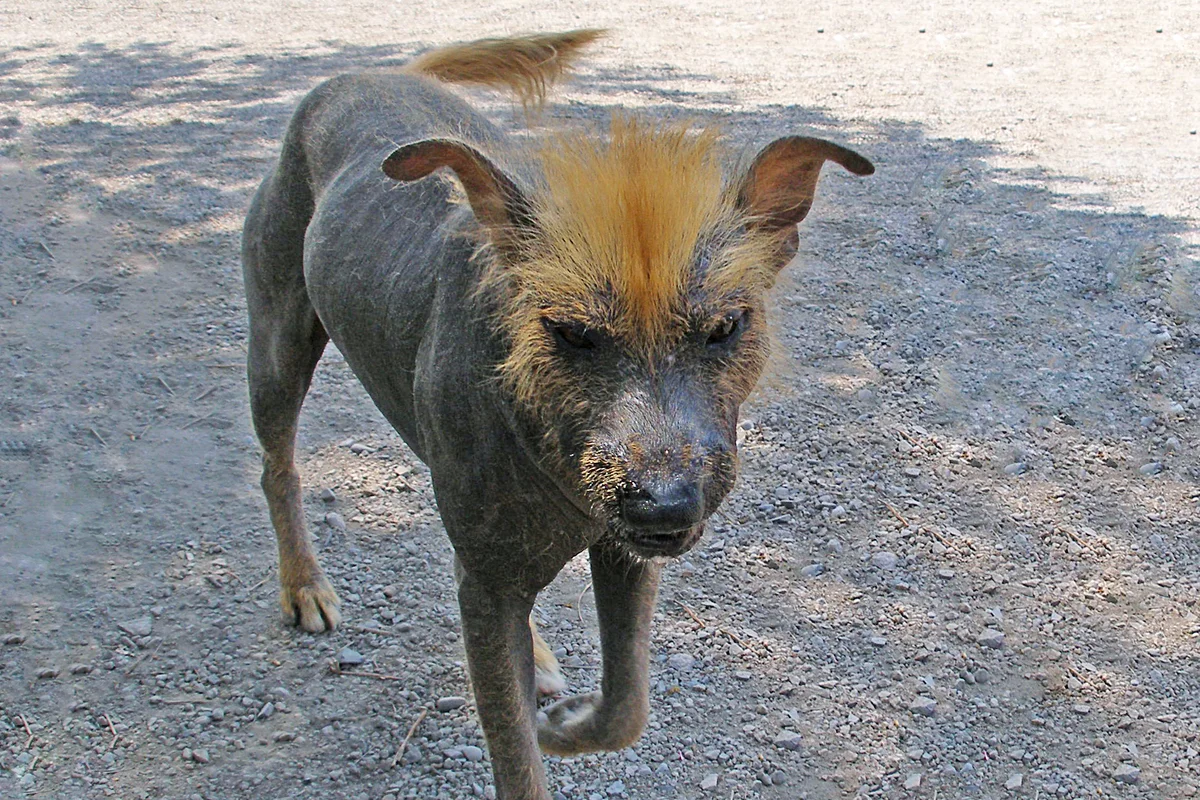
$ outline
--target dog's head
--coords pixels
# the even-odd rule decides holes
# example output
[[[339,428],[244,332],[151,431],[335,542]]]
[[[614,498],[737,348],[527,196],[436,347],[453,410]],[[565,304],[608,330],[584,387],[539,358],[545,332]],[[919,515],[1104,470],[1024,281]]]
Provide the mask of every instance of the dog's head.
[[[798,246],[796,225],[810,210],[821,165],[829,159],[862,176],[874,170],[860,155],[823,140],[795,137],[775,140],[732,178],[726,177],[717,135],[617,118],[606,138],[574,135],[553,138],[538,152],[536,185],[525,191],[477,150],[451,140],[428,140],[401,147],[384,162],[385,173],[398,180],[419,180],[441,166],[452,168],[462,185],[491,255],[479,291],[494,312],[507,349],[497,372],[513,402],[542,428],[544,453],[632,552],[645,556],[676,556],[696,544],[706,520],[732,488],[736,471],[737,411],[758,380],[769,353],[765,295]]]

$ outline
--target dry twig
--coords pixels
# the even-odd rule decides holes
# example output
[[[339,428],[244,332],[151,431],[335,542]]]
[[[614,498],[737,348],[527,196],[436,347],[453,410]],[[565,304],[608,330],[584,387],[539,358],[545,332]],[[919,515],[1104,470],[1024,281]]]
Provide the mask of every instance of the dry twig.
[[[706,624],[702,618],[690,607],[681,601],[676,600],[675,602],[690,616],[692,620],[698,624],[701,628],[705,628]]]
[[[399,763],[410,741],[420,724],[428,714],[428,709],[422,709],[420,713],[410,726],[392,762],[392,768],[395,768]]]
[[[400,676],[383,674],[379,673],[342,670],[336,661],[331,661],[329,671],[333,674],[343,676],[351,676],[368,678],[385,681],[400,681],[405,680]]]

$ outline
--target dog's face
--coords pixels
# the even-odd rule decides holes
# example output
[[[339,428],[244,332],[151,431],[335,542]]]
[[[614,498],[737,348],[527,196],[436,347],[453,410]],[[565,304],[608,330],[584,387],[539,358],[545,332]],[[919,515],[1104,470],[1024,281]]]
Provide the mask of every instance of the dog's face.
[[[767,147],[738,179],[725,179],[716,136],[616,119],[606,139],[576,136],[552,140],[538,155],[541,185],[525,193],[481,155],[462,144],[440,140],[415,143],[396,151],[383,166],[391,177],[412,181],[446,165],[457,173],[493,254],[479,291],[492,308],[507,351],[497,372],[514,403],[540,424],[547,465],[568,474],[568,480],[625,547],[644,557],[680,555],[697,543],[705,521],[732,488],[736,472],[736,427],[739,408],[759,378],[768,356],[766,296],[779,270],[796,251],[796,223],[808,212],[821,164],[829,158],[862,175],[873,170],[864,158],[824,141],[784,138]]]

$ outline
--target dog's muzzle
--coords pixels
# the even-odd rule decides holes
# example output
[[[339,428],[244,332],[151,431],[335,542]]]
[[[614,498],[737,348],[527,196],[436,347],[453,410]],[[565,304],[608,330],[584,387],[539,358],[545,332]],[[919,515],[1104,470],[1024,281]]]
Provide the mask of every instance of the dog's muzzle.
[[[618,510],[621,526],[628,542],[636,552],[646,557],[660,556],[671,557],[680,555],[693,547],[702,535],[705,505],[703,488],[698,482],[682,479],[641,483],[622,492],[619,497]]]

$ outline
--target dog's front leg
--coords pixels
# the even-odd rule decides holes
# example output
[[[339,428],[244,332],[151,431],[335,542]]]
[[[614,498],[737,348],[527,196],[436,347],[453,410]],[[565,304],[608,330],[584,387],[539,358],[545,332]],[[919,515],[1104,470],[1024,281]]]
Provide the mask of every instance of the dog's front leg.
[[[532,636],[528,620],[534,599],[485,587],[465,573],[460,579],[458,592],[468,663],[478,711],[490,753],[498,798],[502,800],[549,800],[542,760],[536,741],[536,695]]]
[[[539,727],[538,738],[542,751],[557,755],[568,755],[599,750],[617,750],[631,745],[640,737],[649,713],[648,672],[650,629],[661,568],[658,563],[632,556],[621,547],[608,543],[599,543],[589,550],[594,593],[599,620],[603,662],[601,691],[565,699],[546,709],[547,720]]]

